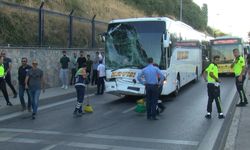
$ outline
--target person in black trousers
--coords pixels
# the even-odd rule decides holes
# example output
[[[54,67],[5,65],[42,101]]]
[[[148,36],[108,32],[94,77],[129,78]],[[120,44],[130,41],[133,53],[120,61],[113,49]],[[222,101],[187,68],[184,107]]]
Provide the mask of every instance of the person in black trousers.
[[[22,111],[25,111],[26,110],[26,106],[24,96],[25,91],[26,91],[28,99],[28,111],[31,112],[31,100],[30,96],[29,91],[28,89],[25,89],[25,79],[27,74],[30,69],[32,69],[32,67],[31,66],[27,64],[27,60],[28,61],[26,57],[23,57],[21,61],[22,65],[19,67],[18,72],[19,89],[19,97],[22,107]]]
[[[84,99],[86,83],[87,74],[86,71],[86,66],[87,65],[83,64],[82,68],[79,68],[75,76],[75,87],[77,95],[77,102],[75,106],[75,108],[73,114],[74,116],[78,117],[82,116],[83,113],[82,106]]]
[[[17,97],[17,93],[13,85],[12,86],[11,77],[11,72],[12,64],[11,64],[12,62],[10,58],[6,57],[6,53],[3,51],[2,50],[1,54],[3,58],[3,62],[5,70],[5,75],[6,73],[5,78],[5,80],[7,84],[8,84],[12,91],[14,96],[12,97],[15,98]]]
[[[238,92],[240,97],[240,102],[235,106],[239,107],[242,107],[248,104],[248,100],[246,96],[244,88],[245,74],[245,61],[244,57],[240,55],[239,49],[235,48],[234,50],[233,48],[233,54],[235,58],[234,62],[231,65],[231,67],[234,71],[235,76],[235,80],[236,88]]]
[[[106,78],[105,69],[105,65],[102,64],[102,60],[100,60],[99,63],[98,68],[97,66],[98,76],[97,91],[97,95],[102,95],[104,92],[105,84],[104,79]]]
[[[159,120],[156,117],[157,111],[156,113],[157,102],[159,91],[158,87],[161,85],[164,79],[164,76],[160,70],[160,69],[154,66],[153,65],[153,58],[148,58],[148,61],[149,65],[142,69],[142,70],[137,77],[137,80],[141,83],[145,85],[146,94],[146,98],[147,104],[146,102],[147,108],[147,119],[150,120]],[[160,80],[158,79],[159,77],[160,79]]]
[[[162,100],[160,100],[161,93],[162,93],[163,86],[164,85],[160,84],[158,86],[158,93],[157,108],[157,115],[158,115],[164,111],[165,110],[165,106],[163,105]],[[156,64],[152,64],[156,67],[159,68],[158,64],[154,63]],[[158,81],[160,81],[160,76],[158,76]],[[164,79],[165,81],[165,78]]]
[[[3,58],[4,57],[0,56],[0,88],[2,91],[4,97],[6,101],[6,103],[8,106],[12,106],[12,104],[9,100],[8,92],[7,91],[6,86],[5,79],[4,75],[5,77],[5,72],[3,62]]]

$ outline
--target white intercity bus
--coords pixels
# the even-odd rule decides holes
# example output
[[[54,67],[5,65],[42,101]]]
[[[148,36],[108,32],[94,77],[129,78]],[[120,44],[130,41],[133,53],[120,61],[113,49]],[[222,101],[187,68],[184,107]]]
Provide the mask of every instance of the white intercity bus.
[[[137,79],[137,75],[147,64],[147,58],[152,57],[154,61],[159,67],[165,77],[165,80],[163,86],[162,95],[167,95],[174,92],[177,95],[181,87],[193,80],[198,80],[202,70],[202,50],[201,41],[206,41],[206,35],[193,29],[193,28],[182,22],[177,21],[164,17],[156,17],[154,18],[139,18],[121,19],[113,20],[109,23],[107,32],[105,34],[105,61],[106,71],[105,92],[117,95],[145,95],[145,86],[139,83]]]

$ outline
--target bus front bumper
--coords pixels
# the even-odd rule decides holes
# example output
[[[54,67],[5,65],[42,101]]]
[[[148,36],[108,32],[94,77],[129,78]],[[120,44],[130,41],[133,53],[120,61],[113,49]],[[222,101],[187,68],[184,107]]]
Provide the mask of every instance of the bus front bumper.
[[[141,84],[127,83],[129,82],[121,81],[106,81],[105,84],[105,92],[108,93],[115,95],[132,95],[136,96],[145,95],[145,86]]]

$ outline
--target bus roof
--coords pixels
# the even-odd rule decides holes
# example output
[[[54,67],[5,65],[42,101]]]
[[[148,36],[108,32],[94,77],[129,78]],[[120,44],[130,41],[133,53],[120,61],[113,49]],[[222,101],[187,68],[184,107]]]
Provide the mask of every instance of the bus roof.
[[[166,17],[146,17],[144,18],[134,18],[120,19],[116,19],[109,22],[109,23],[113,23],[128,22],[133,22],[148,21],[175,21],[171,19]]]
[[[227,39],[242,39],[240,37],[232,36],[220,36],[222,37],[217,37],[214,39],[212,40],[216,40]]]

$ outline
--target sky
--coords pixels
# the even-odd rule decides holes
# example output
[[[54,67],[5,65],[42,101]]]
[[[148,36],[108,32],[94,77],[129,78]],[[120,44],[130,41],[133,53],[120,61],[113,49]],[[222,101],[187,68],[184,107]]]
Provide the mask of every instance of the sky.
[[[247,39],[247,33],[250,32],[250,5],[250,1],[248,0],[192,0],[200,6],[202,6],[205,2],[208,6],[208,25],[214,28],[219,29],[225,33],[229,33],[235,36],[239,36],[245,39]]]

